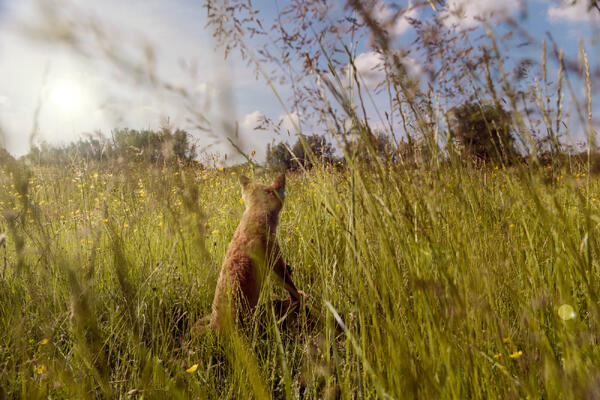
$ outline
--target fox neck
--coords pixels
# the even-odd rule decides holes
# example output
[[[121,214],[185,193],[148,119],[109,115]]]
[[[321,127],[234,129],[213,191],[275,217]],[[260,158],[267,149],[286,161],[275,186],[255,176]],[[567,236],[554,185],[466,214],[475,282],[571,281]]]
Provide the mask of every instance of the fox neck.
[[[279,221],[279,213],[267,212],[257,212],[253,210],[246,209],[242,217],[242,221],[246,224],[244,225],[252,228],[252,230],[262,234],[269,235],[275,235],[276,231]]]

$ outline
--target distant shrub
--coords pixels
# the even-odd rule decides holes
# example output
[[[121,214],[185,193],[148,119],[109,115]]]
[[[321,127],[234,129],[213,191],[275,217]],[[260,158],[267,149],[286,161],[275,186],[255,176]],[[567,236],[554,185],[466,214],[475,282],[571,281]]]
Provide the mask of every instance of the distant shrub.
[[[302,136],[304,142],[299,138],[294,145],[292,149],[296,162],[306,168],[311,168],[314,160],[323,164],[330,164],[333,160],[333,147],[324,136],[315,134],[307,136]]]
[[[454,108],[448,113],[451,132],[462,147],[466,155],[485,160],[498,160],[509,161],[515,156],[514,139],[511,132],[512,125],[511,114],[503,109],[500,105],[492,104],[483,104],[475,102],[467,102]]]
[[[113,148],[116,155],[122,157],[129,159],[141,159],[156,163],[166,162],[174,160],[185,161],[190,161],[194,159],[196,155],[196,147],[190,143],[189,134],[185,131],[178,129],[173,131],[169,128],[163,128],[159,131],[147,130],[143,130],[139,131],[126,128],[115,130],[112,135]]]
[[[290,151],[285,143],[281,142],[273,146],[269,144],[267,148],[266,162],[269,168],[280,170],[287,170],[292,169],[292,163],[294,156]]]
[[[323,135],[311,135],[299,137],[294,145],[290,147],[282,142],[273,146],[269,145],[267,148],[267,155],[266,159],[268,167],[276,169],[286,169],[295,170],[302,167],[308,169],[312,168],[314,161],[324,164],[331,164],[334,160],[333,147]]]
[[[385,162],[395,163],[399,163],[402,158],[398,146],[394,141],[390,135],[382,131],[369,132],[371,131],[360,134],[355,134],[354,138],[348,141],[345,145],[346,154],[360,161],[369,163],[379,159]]]
[[[14,161],[14,157],[9,153],[8,152],[5,148],[1,147],[0,148],[0,166],[6,165],[6,163]]]

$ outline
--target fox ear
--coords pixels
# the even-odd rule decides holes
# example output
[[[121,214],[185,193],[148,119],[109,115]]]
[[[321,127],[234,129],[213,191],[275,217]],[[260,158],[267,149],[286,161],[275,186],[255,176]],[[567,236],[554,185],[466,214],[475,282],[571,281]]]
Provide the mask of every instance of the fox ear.
[[[243,175],[242,174],[239,178],[239,182],[241,187],[243,188],[247,186],[250,183],[250,179],[247,177]]]
[[[277,190],[284,189],[285,187],[285,173],[280,173],[275,179],[272,184],[273,188]]]

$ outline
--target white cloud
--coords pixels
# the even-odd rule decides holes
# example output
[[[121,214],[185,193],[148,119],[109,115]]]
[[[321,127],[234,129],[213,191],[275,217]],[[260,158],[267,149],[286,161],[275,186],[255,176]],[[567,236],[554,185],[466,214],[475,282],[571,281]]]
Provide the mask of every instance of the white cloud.
[[[406,56],[402,58],[402,62],[406,69],[408,76],[414,79],[420,79],[422,76],[422,69],[421,65],[418,60],[412,57],[410,57]]]
[[[384,1],[380,0],[373,8],[373,17],[387,29],[392,36],[397,36],[402,34],[412,27],[409,19],[415,19],[419,16],[419,11],[418,7],[414,6],[410,0],[407,7],[404,12],[398,13],[390,8]]]
[[[448,0],[446,9],[442,13],[442,17],[447,28],[454,27],[458,29],[466,29],[479,25],[481,19],[486,19],[497,18],[502,19],[510,16],[520,9],[520,0]]]
[[[218,91],[216,87],[210,83],[202,82],[196,86],[196,93],[208,96],[212,96],[211,97],[216,95]]]
[[[257,110],[244,115],[238,125],[237,138],[232,134],[230,138],[238,149],[248,156],[261,163],[265,162],[267,145],[273,141],[274,137],[271,131],[267,130],[255,129],[265,117],[261,111]],[[218,165],[229,166],[246,162],[246,158],[237,150],[233,149],[229,142],[215,142],[209,150],[209,153],[217,153],[221,156],[228,154],[227,159],[221,158]]]
[[[282,133],[286,133],[295,134],[300,130],[301,132],[301,125],[300,121],[301,115],[296,111],[282,115],[278,118],[281,124]]]
[[[354,61],[357,73],[363,83],[369,87],[375,87],[385,79],[384,62],[384,58],[382,54],[373,51],[359,54]],[[348,72],[350,71],[350,66],[347,66]]]
[[[264,118],[264,115],[258,109],[253,112],[245,115],[240,124],[240,129],[244,131],[254,131],[257,126],[258,125],[260,120]]]
[[[266,152],[267,144],[271,142],[273,136],[267,131],[258,129],[255,129],[265,117],[263,113],[258,110],[245,115],[239,125],[239,144],[241,145],[241,149],[248,155],[250,155],[254,152],[253,158],[262,163],[266,157]],[[240,155],[230,161],[244,161]]]
[[[597,9],[588,10],[588,0],[576,0],[575,2],[571,1],[563,1],[559,6],[553,5],[549,6],[548,11],[548,16],[551,21],[557,21],[562,20],[570,22],[600,22],[600,11],[596,10]]]
[[[354,62],[357,72],[361,80],[361,83],[371,88],[373,88],[384,81],[386,76],[384,68],[385,60],[383,54],[376,52],[366,52],[358,55]],[[413,79],[420,79],[422,74],[422,69],[420,64],[415,58],[404,56],[400,59],[404,66],[409,77]],[[346,74],[348,74],[350,70],[349,64],[346,68]]]
[[[273,139],[271,132],[265,130],[255,129],[265,117],[263,113],[258,110],[245,115],[240,124],[240,128],[239,133],[242,144],[243,142],[242,150],[250,156],[254,152],[253,158],[259,162],[263,162],[266,158],[266,150],[267,146]]]

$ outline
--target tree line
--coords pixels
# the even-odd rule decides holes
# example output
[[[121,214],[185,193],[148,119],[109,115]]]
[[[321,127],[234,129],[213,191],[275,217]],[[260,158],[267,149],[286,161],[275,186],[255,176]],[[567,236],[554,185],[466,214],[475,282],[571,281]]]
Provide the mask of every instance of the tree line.
[[[409,137],[398,142],[390,135],[383,131],[374,130],[367,124],[355,124],[342,139],[343,156],[335,158],[333,147],[324,136],[314,134],[306,136],[300,135],[293,146],[283,142],[267,147],[267,166],[274,168],[294,170],[304,168],[311,168],[316,161],[323,164],[340,163],[348,156],[364,162],[372,162],[375,158],[394,163],[422,161],[429,158],[431,152],[426,143],[416,142]],[[493,104],[465,103],[451,110],[448,116],[448,125],[450,141],[447,145],[455,150],[464,160],[511,163],[518,155],[512,130],[511,115],[502,106]]]
[[[99,134],[85,136],[71,143],[61,146],[54,145],[44,142],[39,145],[33,146],[26,158],[36,163],[43,164],[51,164],[68,162],[73,160],[82,159],[90,161],[98,161],[131,160],[148,162],[158,164],[177,162],[190,163],[196,161],[196,146],[190,134],[184,130],[164,127],[159,130],[139,130],[124,128],[113,130],[109,138]]]
[[[386,132],[374,130],[367,124],[357,124],[342,139],[342,148],[343,154],[340,158],[333,155],[333,146],[321,135],[300,136],[292,147],[283,142],[267,147],[267,165],[274,168],[294,170],[302,168],[311,168],[316,161],[324,164],[341,163],[348,157],[364,162],[370,163],[378,159],[387,163],[413,164],[431,160],[433,151],[440,153],[440,143],[428,143],[416,140],[408,136],[399,141]],[[486,165],[510,165],[529,162],[525,148],[528,144],[518,143],[516,139],[520,137],[515,130],[514,116],[498,103],[466,102],[449,110],[446,116],[447,139],[445,145],[444,157],[453,156],[456,160],[481,166]],[[572,161],[577,163],[588,162],[593,171],[600,171],[600,155],[593,147],[590,152],[583,148],[577,148],[567,144],[558,137],[536,137],[532,135],[531,142],[534,146],[534,154],[540,164],[565,164]]]
[[[85,136],[74,142],[60,146],[42,143],[33,147],[25,158],[39,164],[61,164],[80,159],[91,161],[133,160],[157,164],[176,163],[196,163],[197,148],[191,135],[184,130],[164,127],[158,130],[138,130],[126,128],[114,130],[108,138],[100,134]],[[315,164],[330,165],[343,165],[347,156],[362,162],[372,162],[378,159],[396,164],[401,163],[413,163],[430,159],[432,151],[430,143],[416,142],[409,137],[398,142],[389,134],[371,129],[368,124],[356,124],[343,135],[341,155],[336,157],[334,147],[325,136],[316,134],[299,135],[293,145],[283,142],[267,146],[266,165],[270,168],[281,170],[299,170],[312,168]],[[499,163],[510,164],[522,159],[516,146],[512,114],[498,104],[467,102],[450,110],[447,115],[447,124],[449,141],[446,146],[463,161],[473,161],[477,163]],[[561,143],[541,140],[536,141],[538,158],[544,163],[563,160],[572,155],[585,157]],[[593,152],[592,166],[600,165],[600,158]],[[6,158],[10,156],[4,149],[0,149],[0,158]]]

